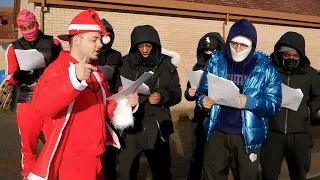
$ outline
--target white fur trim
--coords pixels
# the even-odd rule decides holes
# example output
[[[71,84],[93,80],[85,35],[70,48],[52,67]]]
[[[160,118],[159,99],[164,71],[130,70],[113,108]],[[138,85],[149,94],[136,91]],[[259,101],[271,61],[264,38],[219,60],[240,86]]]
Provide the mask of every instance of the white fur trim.
[[[11,76],[6,79],[10,79],[12,75],[13,74],[9,75],[8,74],[8,67],[9,69],[8,64],[9,64],[8,61],[8,52],[12,45],[11,43],[7,48],[5,52],[5,58],[6,68],[5,75],[7,76]]]
[[[106,124],[108,129],[112,136],[114,141],[116,144],[116,145],[113,144],[107,141],[106,146],[113,146],[119,149],[121,148],[121,146],[118,136],[113,130],[107,122]]]
[[[248,46],[248,47],[252,46],[252,40],[244,36],[237,36],[235,37],[231,40],[231,41],[244,44]]]
[[[111,121],[114,127],[119,130],[123,130],[129,127],[133,127],[134,123],[134,119],[133,115],[132,108],[128,103],[128,100],[125,98],[118,101],[117,102],[117,106],[114,112],[114,116]]]
[[[24,155],[23,151],[21,151],[21,156],[22,154],[21,159],[21,168],[24,169],[24,163],[23,158],[24,160]],[[21,150],[22,148],[23,150],[23,141],[21,137]],[[20,135],[21,136],[21,131],[18,125],[19,136]],[[18,105],[20,104],[19,102]]]
[[[47,178],[43,178],[37,175],[32,173],[33,172],[30,172],[27,178],[29,180],[47,180]]]
[[[69,73],[69,77],[72,84],[74,88],[80,91],[84,90],[88,85],[87,84],[85,81],[81,81],[81,84],[79,81],[76,76],[76,65],[73,64],[72,63],[68,69]]]
[[[102,43],[104,44],[108,44],[111,40],[112,39],[108,36],[103,36],[102,39]]]
[[[112,136],[114,142],[116,142],[116,145],[113,144],[107,141],[106,144],[106,146],[113,146],[119,149],[121,148],[120,142],[119,139],[117,135],[109,125],[110,124],[106,123],[107,125],[108,130]],[[103,86],[102,87],[101,79],[98,73],[97,72],[93,72],[93,74],[97,80],[101,88],[102,92],[104,105],[106,106],[106,103],[107,99],[105,90]]]
[[[101,88],[103,97],[103,102],[106,107],[106,103],[107,99],[105,90],[103,86],[102,85],[101,80],[98,73],[95,71],[94,70],[93,74],[97,80]]]
[[[93,24],[70,24],[68,28],[68,31],[73,30],[97,30],[101,31],[101,29],[99,25]]]
[[[171,63],[176,66],[181,62],[181,56],[176,52],[167,50],[163,48],[162,47],[162,51],[161,53],[169,56],[173,58],[171,58]]]

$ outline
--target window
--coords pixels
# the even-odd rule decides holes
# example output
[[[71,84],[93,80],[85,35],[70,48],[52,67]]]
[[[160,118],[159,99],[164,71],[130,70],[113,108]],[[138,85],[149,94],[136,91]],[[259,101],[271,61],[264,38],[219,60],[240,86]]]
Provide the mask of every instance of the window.
[[[0,33],[0,43],[3,42],[11,42],[17,39],[18,39],[18,30],[17,26],[15,22],[16,17],[20,10],[20,5],[21,1],[19,0],[0,0],[0,31],[3,33]]]

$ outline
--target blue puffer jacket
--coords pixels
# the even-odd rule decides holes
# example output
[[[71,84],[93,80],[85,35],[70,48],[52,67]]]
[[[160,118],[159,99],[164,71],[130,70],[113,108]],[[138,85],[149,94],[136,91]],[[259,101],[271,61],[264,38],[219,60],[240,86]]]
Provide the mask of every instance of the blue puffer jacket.
[[[253,55],[257,61],[256,67],[251,72],[245,82],[243,90],[243,94],[247,96],[247,100],[246,109],[241,111],[242,119],[242,133],[244,137],[246,151],[260,147],[267,137],[268,129],[268,119],[280,111],[280,107],[282,99],[281,92],[281,81],[277,72],[270,64],[271,60],[269,56],[256,50]],[[208,90],[207,73],[212,73],[212,74],[220,77],[227,78],[227,62],[224,56],[223,50],[218,52],[214,52],[211,59],[207,63],[200,85],[197,91],[198,100],[198,104],[204,111],[205,109],[202,103],[204,96],[208,96]],[[216,121],[221,107],[216,104],[211,109],[210,115],[205,122],[204,125],[207,132],[207,140],[209,140],[212,132],[214,130]]]

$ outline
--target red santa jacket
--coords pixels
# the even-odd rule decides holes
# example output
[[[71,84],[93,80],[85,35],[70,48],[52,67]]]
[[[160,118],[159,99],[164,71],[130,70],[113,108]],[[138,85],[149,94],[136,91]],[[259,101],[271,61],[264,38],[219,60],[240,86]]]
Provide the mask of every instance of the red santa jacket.
[[[35,88],[32,102],[36,110],[44,117],[51,117],[54,123],[51,135],[44,146],[28,177],[29,180],[55,180],[62,157],[66,157],[97,156],[103,154],[105,150],[106,144],[112,144],[119,147],[118,141],[113,138],[115,134],[111,129],[106,126],[105,120],[108,118],[112,119],[114,111],[117,105],[115,101],[107,101],[106,99],[111,95],[108,85],[100,71],[92,72],[89,79],[84,83],[80,83],[77,79],[75,72],[75,65],[78,62],[66,52],[61,52],[57,60],[50,65],[45,71],[41,77]]]

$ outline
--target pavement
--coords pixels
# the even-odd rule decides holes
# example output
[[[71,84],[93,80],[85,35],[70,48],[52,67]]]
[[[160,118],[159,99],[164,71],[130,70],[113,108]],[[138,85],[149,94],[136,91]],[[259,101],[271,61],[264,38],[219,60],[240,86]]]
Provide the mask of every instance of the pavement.
[[[20,150],[21,146],[20,143],[20,138],[14,114],[7,112],[0,112],[0,180],[21,180],[22,178],[20,174],[21,172],[20,162],[21,158]],[[182,120],[175,123],[175,133],[170,138],[172,165],[172,169],[173,180],[186,180],[189,166],[189,160],[191,156],[191,132],[189,120]],[[315,146],[312,150],[312,162],[310,171],[308,174],[308,180],[320,180],[320,125],[312,128],[312,134]],[[151,173],[146,158],[142,155],[140,163],[139,179],[142,180],[146,179],[151,180]],[[284,160],[284,162],[279,180],[289,180],[288,171]],[[39,153],[43,144],[39,140],[38,151]],[[232,176],[230,173],[229,179],[232,180]]]

